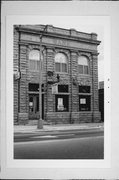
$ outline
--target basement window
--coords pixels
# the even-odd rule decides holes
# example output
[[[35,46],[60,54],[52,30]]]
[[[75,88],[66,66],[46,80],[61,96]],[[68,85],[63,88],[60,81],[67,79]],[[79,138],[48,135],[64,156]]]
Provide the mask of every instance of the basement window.
[[[90,86],[79,86],[79,93],[90,93]]]

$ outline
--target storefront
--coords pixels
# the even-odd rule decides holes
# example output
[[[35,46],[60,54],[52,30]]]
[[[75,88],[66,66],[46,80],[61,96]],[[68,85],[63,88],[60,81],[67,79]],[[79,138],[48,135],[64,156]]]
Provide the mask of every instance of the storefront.
[[[93,33],[89,34],[77,31],[73,29],[68,30],[54,27],[50,25],[45,26],[43,25],[36,26],[24,25],[14,26],[14,72],[18,72],[14,74],[14,122],[23,123],[27,123],[30,121],[39,119],[39,115],[43,114],[42,115],[42,119],[45,121],[55,123],[69,123],[92,122],[99,122],[100,118],[98,96],[98,57],[97,46],[101,43],[97,39],[97,34]],[[42,84],[40,94],[42,98],[39,98],[39,79]],[[41,104],[42,106],[42,113],[39,113]],[[17,77],[19,72],[20,76]]]

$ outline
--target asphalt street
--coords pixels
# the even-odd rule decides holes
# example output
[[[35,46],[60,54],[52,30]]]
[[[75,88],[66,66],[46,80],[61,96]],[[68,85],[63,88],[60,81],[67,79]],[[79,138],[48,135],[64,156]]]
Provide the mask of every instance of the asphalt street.
[[[103,130],[93,129],[90,129],[86,130],[73,130],[63,131],[43,132],[23,133],[15,133],[14,144],[14,158],[17,159],[103,159],[104,157],[104,134]]]

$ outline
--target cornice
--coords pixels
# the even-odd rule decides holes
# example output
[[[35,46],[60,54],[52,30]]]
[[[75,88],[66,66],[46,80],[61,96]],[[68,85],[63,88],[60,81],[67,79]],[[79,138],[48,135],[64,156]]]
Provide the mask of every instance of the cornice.
[[[102,42],[101,41],[92,39],[90,38],[91,39],[79,37],[72,37],[71,35],[67,35],[59,34],[55,32],[54,33],[50,32],[45,32],[38,30],[27,29],[26,27],[26,29],[22,27],[18,27],[20,28],[17,27],[17,30],[20,32],[24,33],[28,33],[34,35],[41,35],[41,34],[46,37],[47,35],[47,37],[58,38],[67,40],[71,40],[81,42],[93,44],[98,45]]]

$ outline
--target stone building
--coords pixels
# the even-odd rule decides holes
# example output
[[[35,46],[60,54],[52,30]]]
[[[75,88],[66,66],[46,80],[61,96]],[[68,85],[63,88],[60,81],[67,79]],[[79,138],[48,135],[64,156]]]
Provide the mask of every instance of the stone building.
[[[99,104],[98,99],[98,57],[97,46],[101,43],[97,39],[97,34],[93,33],[90,34],[82,32],[79,32],[74,29],[65,29],[54,27],[51,25],[15,25],[14,28],[14,74],[14,122],[22,123],[26,123],[33,120],[39,119],[39,113],[41,104],[42,106],[42,117],[45,121],[54,123],[69,123],[92,122],[99,122],[100,120]],[[39,78],[42,82],[42,101],[39,102]],[[41,68],[42,70],[42,79],[41,76]]]

